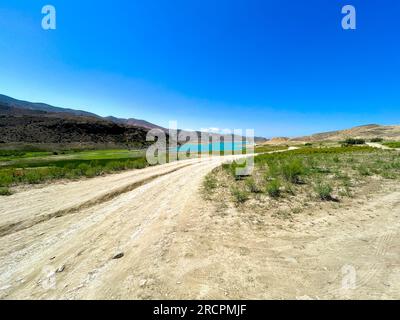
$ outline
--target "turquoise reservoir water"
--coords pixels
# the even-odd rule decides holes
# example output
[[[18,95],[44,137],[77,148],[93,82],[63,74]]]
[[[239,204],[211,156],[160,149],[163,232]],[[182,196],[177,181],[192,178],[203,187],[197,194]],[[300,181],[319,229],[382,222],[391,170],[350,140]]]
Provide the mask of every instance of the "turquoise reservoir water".
[[[194,152],[192,153],[201,152],[207,152],[214,151],[212,152],[231,151],[240,151],[244,148],[246,147],[246,142],[215,142],[217,143],[201,144],[185,144],[177,148],[173,148],[169,149],[172,151],[183,152]]]

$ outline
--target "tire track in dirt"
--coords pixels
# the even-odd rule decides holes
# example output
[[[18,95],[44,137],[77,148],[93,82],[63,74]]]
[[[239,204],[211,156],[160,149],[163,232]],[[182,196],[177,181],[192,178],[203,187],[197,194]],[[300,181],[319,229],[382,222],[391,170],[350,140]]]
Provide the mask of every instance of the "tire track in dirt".
[[[162,176],[167,175],[181,169],[193,164],[185,164],[167,171],[144,178],[124,186],[105,193],[83,202],[77,205],[74,205],[68,208],[60,210],[56,210],[47,214],[29,218],[25,220],[19,221],[15,223],[5,224],[0,226],[0,238],[5,236],[11,233],[17,232],[24,229],[29,228],[35,225],[49,220],[53,218],[61,217],[68,214],[72,214],[78,211],[89,208],[98,204],[109,201],[123,194],[131,191]]]
[[[135,260],[139,257],[146,262],[146,256],[129,253],[139,243],[141,247],[152,246],[147,237],[157,239],[160,235],[152,229],[164,231],[163,224],[167,223],[165,230],[169,228],[172,219],[176,219],[176,211],[181,211],[186,202],[190,198],[192,193],[197,193],[197,188],[191,188],[193,181],[198,184],[206,173],[214,167],[219,165],[220,161],[212,161],[208,163],[196,163],[192,166],[187,166],[159,177],[129,192],[122,194],[111,201],[100,203],[92,207],[80,210],[76,215],[64,216],[4,237],[4,245],[6,241],[14,246],[16,241],[27,243],[17,251],[13,250],[3,250],[0,257],[1,273],[0,287],[5,288],[0,296],[4,296],[8,290],[8,286],[19,287],[20,294],[25,295],[27,291],[38,297],[44,294],[48,297],[61,294],[65,297],[74,297],[83,290],[87,290],[98,285],[101,278],[110,271],[110,266],[115,266],[115,261],[111,259],[114,251],[122,250],[126,253],[123,261],[131,257]],[[69,287],[68,291],[54,292],[41,289],[39,284],[43,282],[41,272],[47,265],[66,264]],[[40,232],[47,233],[42,238],[35,236]],[[50,258],[56,256],[54,260]]]

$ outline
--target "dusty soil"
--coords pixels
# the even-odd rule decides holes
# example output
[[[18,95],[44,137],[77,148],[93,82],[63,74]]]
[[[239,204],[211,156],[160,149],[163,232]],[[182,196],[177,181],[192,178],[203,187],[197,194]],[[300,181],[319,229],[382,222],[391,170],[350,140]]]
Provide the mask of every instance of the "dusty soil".
[[[400,187],[396,182],[387,182],[371,192],[340,205],[327,204],[299,214],[291,222],[270,217],[266,211],[262,225],[256,216],[244,216],[239,208],[226,207],[203,199],[201,187],[204,176],[222,162],[220,158],[199,160],[195,159],[76,182],[58,183],[0,198],[0,299],[164,299],[194,298],[199,299],[256,299],[306,299],[345,298],[400,299]]]

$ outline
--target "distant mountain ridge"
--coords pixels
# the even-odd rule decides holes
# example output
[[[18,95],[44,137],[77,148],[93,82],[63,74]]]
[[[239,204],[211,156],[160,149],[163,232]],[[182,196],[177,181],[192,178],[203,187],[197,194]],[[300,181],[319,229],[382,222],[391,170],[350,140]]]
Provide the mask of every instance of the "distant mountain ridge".
[[[88,112],[81,110],[77,110],[73,109],[56,107],[43,103],[38,103],[15,99],[5,95],[0,94],[0,103],[13,107],[30,110],[61,113],[67,113],[72,114],[78,116],[87,116],[101,118],[101,117],[93,113]]]
[[[111,116],[110,116],[103,118],[110,121],[111,121],[115,123],[121,124],[146,128],[151,129],[157,129],[166,130],[166,129],[162,127],[149,122],[145,120],[143,120],[132,118],[124,119],[126,118],[119,118]]]
[[[100,119],[104,119],[115,123],[138,127],[142,127],[147,129],[151,129],[155,128],[164,129],[157,125],[151,123],[147,121],[132,118],[128,119],[118,118],[111,116],[106,117],[102,117],[96,114],[86,111],[67,108],[56,107],[48,104],[42,103],[38,103],[15,99],[5,95],[0,94],[0,103],[13,107],[30,110],[42,111],[54,113],[62,113],[71,114],[77,116],[81,116],[92,117]]]
[[[9,145],[33,145],[37,147],[55,145],[64,146],[68,148],[117,148],[121,147],[126,148],[144,148],[152,143],[146,141],[147,129],[140,127],[126,126],[92,116],[85,116],[62,112],[51,112],[39,110],[25,109],[12,106],[0,102],[0,147],[6,147]]]
[[[150,144],[146,140],[147,132],[152,129],[158,129],[169,135],[178,136],[178,144],[187,143],[186,137],[191,136],[194,132],[179,129],[175,132],[146,121],[133,118],[125,119],[111,116],[103,117],[87,111],[56,107],[48,104],[31,102],[15,99],[5,95],[0,95],[0,143],[4,144],[11,143],[37,143],[90,145],[95,147],[99,145],[118,146],[132,146],[143,147]],[[220,134],[195,131],[200,143],[200,136],[207,141],[220,141],[241,141],[243,137],[234,135]],[[263,142],[267,139],[260,137],[255,137],[255,142]]]
[[[106,143],[125,144],[130,138],[135,145],[146,145],[145,137],[147,132],[152,129],[159,129],[168,133],[168,129],[162,127],[144,120],[132,118],[125,119],[112,116],[103,117],[87,111],[57,107],[44,103],[38,103],[15,99],[5,95],[0,94],[0,129],[2,136],[1,142],[15,142],[19,141],[32,142],[47,141],[55,142],[64,140],[68,142]],[[283,144],[291,142],[341,141],[347,138],[360,138],[364,139],[381,138],[387,140],[400,140],[400,125],[388,125],[368,124],[347,129],[320,133],[307,136],[292,138],[281,137],[268,140],[262,137],[255,137],[255,143],[278,144]],[[232,136],[208,133],[201,133],[207,138],[231,137]],[[72,133],[66,128],[76,128],[78,132]],[[50,121],[53,125],[51,130],[47,129]],[[234,140],[238,141],[242,138],[235,135]],[[179,133],[190,133],[178,129]],[[60,137],[60,131],[66,138]]]
[[[160,126],[147,121],[133,118],[119,118],[112,116],[102,117],[96,114],[90,112],[68,108],[62,108],[43,103],[38,103],[15,99],[5,95],[0,94],[0,104],[2,108],[3,115],[5,111],[4,107],[10,107],[15,109],[9,110],[13,115],[24,113],[21,111],[16,110],[19,109],[34,112],[41,112],[48,117],[53,113],[52,117],[58,116],[60,118],[73,116],[78,117],[84,117],[87,119],[95,119],[110,122],[125,127],[143,128],[147,131],[153,129],[160,129],[168,134],[169,130]],[[218,139],[225,136],[226,141],[230,141],[227,139],[232,139],[238,141],[242,139],[242,137],[238,136],[227,135],[195,131],[199,137],[201,133],[204,139],[209,139],[213,138]],[[264,142],[268,139],[261,137],[254,137],[255,142],[260,143]],[[191,132],[178,129],[178,133],[181,133],[183,136],[190,135]],[[185,142],[185,140],[180,140],[180,142]],[[35,113],[35,117],[39,115]]]
[[[299,137],[290,139],[290,141],[308,142],[323,141],[339,141],[343,140],[347,138],[357,138],[364,139],[381,138],[387,140],[400,140],[400,125],[387,125],[369,124],[367,125],[357,126],[349,129],[339,130],[315,134],[308,136]]]
[[[287,144],[291,142],[296,143],[300,143],[330,141],[336,141],[334,142],[342,141],[348,138],[353,138],[369,140],[375,138],[380,138],[384,140],[391,141],[400,141],[400,125],[389,125],[369,124],[354,127],[349,129],[339,130],[313,134],[308,136],[304,136],[292,138],[284,137],[275,137],[263,143],[268,145],[283,144]]]

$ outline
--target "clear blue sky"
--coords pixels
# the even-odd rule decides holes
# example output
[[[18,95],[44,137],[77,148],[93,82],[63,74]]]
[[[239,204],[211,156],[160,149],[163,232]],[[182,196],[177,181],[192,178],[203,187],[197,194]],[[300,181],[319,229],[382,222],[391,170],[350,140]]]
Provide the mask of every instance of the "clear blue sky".
[[[156,0],[126,1],[30,0],[2,0],[0,4],[0,93],[21,99],[45,102],[58,106],[84,109],[103,115],[141,118],[165,126],[169,120],[177,120],[179,127],[195,129],[212,127],[223,128],[254,128],[258,136],[294,136],[370,123],[400,124],[400,1],[388,0],[302,0]],[[53,4],[57,10],[57,30],[44,32],[41,27],[41,7],[47,4]],[[357,31],[344,31],[341,27],[341,8],[348,3],[357,8]]]

